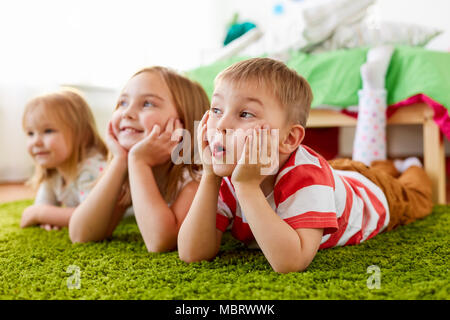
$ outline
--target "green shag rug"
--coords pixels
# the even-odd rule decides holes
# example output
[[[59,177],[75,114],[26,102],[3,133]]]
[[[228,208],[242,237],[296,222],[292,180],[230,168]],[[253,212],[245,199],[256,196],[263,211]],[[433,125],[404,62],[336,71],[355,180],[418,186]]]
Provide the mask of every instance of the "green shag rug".
[[[450,299],[449,269],[450,243],[450,206],[436,206],[433,213],[427,218],[378,236],[360,245],[321,250],[307,270],[301,273],[278,274],[273,271],[260,251],[247,249],[226,233],[221,251],[215,261],[189,264],[180,261],[176,252],[157,254],[147,252],[134,218],[124,219],[115,232],[112,240],[86,244],[71,244],[67,230],[49,232],[37,227],[19,229],[20,214],[32,201],[19,201],[0,205],[0,299],[142,299],[231,300],[364,299]]]

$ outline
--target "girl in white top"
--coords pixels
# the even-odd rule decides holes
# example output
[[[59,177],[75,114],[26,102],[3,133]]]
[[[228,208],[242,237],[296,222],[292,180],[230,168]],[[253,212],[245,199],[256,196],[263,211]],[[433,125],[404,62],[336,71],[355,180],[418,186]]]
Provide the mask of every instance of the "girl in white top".
[[[34,204],[23,211],[21,222],[21,227],[39,225],[47,230],[57,229],[68,226],[70,218],[74,210],[86,196],[90,190],[94,181],[99,175],[106,163],[107,148],[97,131],[94,118],[88,105],[81,95],[70,89],[60,91],[35,97],[27,104],[23,116],[23,128],[27,135],[27,148],[35,163],[35,171],[28,183],[38,190],[36,196]]]
[[[162,67],[152,67],[140,70],[129,79],[120,95],[109,125],[106,141],[110,152],[109,163],[104,173],[87,198],[75,211],[69,224],[69,235],[73,242],[99,241],[111,236],[127,208],[132,204],[137,223],[147,248],[151,252],[169,251],[176,248],[178,231],[191,204],[198,186],[198,176],[199,168],[194,163],[194,121],[199,120],[209,108],[208,96],[200,85],[169,69]],[[172,140],[172,134],[178,132],[182,128],[190,133],[190,139],[185,135],[183,142],[188,142],[190,150],[189,161],[184,161],[180,164],[175,164],[171,159],[172,150],[177,150],[178,141]]]

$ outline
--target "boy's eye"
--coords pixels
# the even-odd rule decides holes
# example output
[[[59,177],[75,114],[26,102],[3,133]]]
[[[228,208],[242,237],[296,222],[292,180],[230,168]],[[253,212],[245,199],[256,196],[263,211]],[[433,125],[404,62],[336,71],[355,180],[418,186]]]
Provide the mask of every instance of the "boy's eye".
[[[55,132],[55,130],[50,128],[48,128],[44,130],[44,134],[50,134],[54,132]]]
[[[251,118],[255,116],[251,113],[247,112],[243,111],[245,112],[241,112],[240,117],[245,118]]]
[[[212,113],[216,114],[220,114],[221,112],[222,111],[218,108],[211,108]]]
[[[30,131],[28,131],[27,134],[27,136],[32,137],[34,134],[34,132]]]

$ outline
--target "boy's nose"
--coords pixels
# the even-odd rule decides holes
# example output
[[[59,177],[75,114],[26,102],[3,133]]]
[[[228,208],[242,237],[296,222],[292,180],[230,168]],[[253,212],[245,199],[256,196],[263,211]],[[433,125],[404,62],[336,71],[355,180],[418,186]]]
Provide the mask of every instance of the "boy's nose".
[[[217,123],[217,125],[216,127],[218,131],[225,134],[227,129],[229,129],[227,130],[233,129],[233,123],[230,118],[229,116],[223,115]]]

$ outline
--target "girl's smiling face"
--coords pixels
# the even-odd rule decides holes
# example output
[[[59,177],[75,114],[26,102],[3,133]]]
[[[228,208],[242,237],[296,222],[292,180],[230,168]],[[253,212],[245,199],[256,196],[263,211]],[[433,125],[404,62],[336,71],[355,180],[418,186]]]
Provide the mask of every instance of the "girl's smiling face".
[[[142,72],[130,79],[123,90],[118,100],[117,106],[112,117],[112,125],[113,131],[120,145],[128,151],[151,132],[154,125],[159,125],[162,131],[170,118],[178,118],[178,114],[169,88],[161,76],[155,72]]]
[[[27,150],[34,160],[45,169],[52,169],[62,167],[70,157],[72,153],[72,147],[71,138],[67,128],[63,127],[55,118],[53,118],[44,112],[42,112],[45,107],[36,107],[36,110],[30,113],[27,117],[25,129],[27,136]]]

